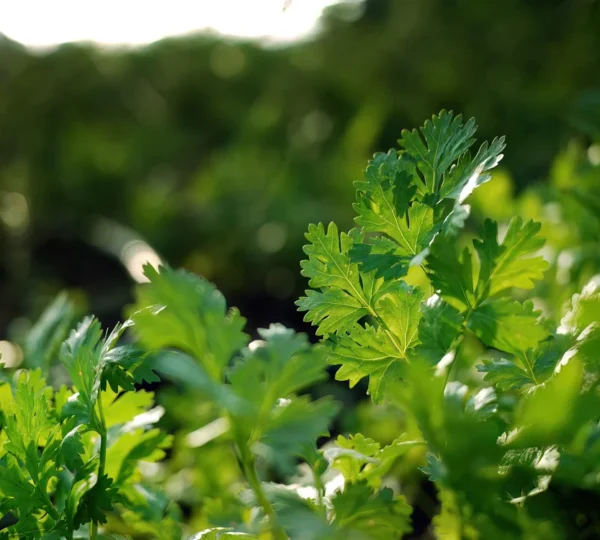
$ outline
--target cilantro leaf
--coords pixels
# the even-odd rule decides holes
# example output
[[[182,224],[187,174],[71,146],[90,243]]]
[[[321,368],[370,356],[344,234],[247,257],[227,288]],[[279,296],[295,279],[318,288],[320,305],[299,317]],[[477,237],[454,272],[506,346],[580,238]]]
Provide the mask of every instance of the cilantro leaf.
[[[361,275],[357,264],[351,261],[349,254],[354,242],[362,242],[362,235],[353,230],[350,234],[339,234],[336,225],[331,223],[326,232],[323,224],[310,225],[306,238],[312,243],[303,247],[309,258],[301,262],[302,275],[309,278],[309,285],[314,288],[320,288],[321,292],[307,291],[307,296],[300,298],[296,303],[300,311],[307,311],[304,320],[319,326],[317,334],[326,336],[334,331],[339,332],[347,331],[351,326],[371,311],[370,302],[378,284],[369,276]],[[334,321],[339,321],[340,325],[334,328]]]
[[[98,395],[101,385],[101,377],[102,331],[99,323],[94,317],[86,317],[77,325],[76,329],[72,330],[68,338],[61,346],[60,359],[70,375],[72,381],[78,392],[77,399],[88,418],[94,429],[100,429],[95,410]]]
[[[335,378],[341,381],[349,381],[351,387],[355,386],[362,378],[369,377],[369,393],[374,401],[378,402],[382,400],[387,391],[387,385],[390,380],[400,380],[402,376],[402,368],[405,358],[390,341],[382,328],[376,328],[368,324],[364,327],[357,325],[346,335],[331,343],[328,361],[332,364],[341,366],[336,373]]]
[[[351,261],[360,265],[361,271],[367,273],[375,270],[375,277],[387,280],[398,279],[405,276],[407,274],[412,258],[403,254],[403,251],[394,241],[382,236],[370,238],[369,242],[358,242],[354,243],[349,253]]]
[[[514,390],[541,384],[550,377],[557,363],[566,352],[569,347],[570,340],[565,340],[559,335],[541,343],[539,347],[521,352],[510,358],[496,358],[484,360],[482,365],[476,366],[477,370],[484,373],[484,379],[502,390]]]
[[[419,339],[421,343],[417,348],[416,353],[434,363],[438,363],[449,350],[462,331],[463,318],[457,310],[443,300],[437,294],[430,297],[425,303],[421,304],[422,317],[419,322]]]
[[[144,271],[149,283],[138,286],[136,302],[132,316],[137,334],[143,344],[152,350],[175,347],[193,356],[214,380],[222,380],[223,371],[235,352],[247,342],[248,336],[242,332],[245,322],[236,309],[227,310],[225,299],[215,286],[202,278],[182,270],[177,271],[167,267],[162,267],[157,271],[150,265],[145,265]]]
[[[347,482],[354,483],[360,480],[367,480],[372,487],[379,487],[383,477],[390,469],[397,458],[416,446],[423,445],[423,441],[406,441],[402,435],[390,444],[382,448],[379,443],[358,433],[346,439],[340,435],[336,441],[336,446],[325,449],[324,455],[331,465],[342,473]]]
[[[320,437],[328,434],[328,427],[333,418],[337,414],[339,407],[331,398],[327,397],[311,402],[308,397],[303,396],[287,401],[281,401],[272,410],[263,427],[263,434],[255,448],[256,452],[268,458],[282,470],[292,471],[293,462],[290,458],[297,457],[303,452],[305,445],[316,440]],[[264,444],[268,449],[262,448]]]
[[[423,294],[420,289],[407,286],[405,283],[399,282],[381,288],[374,297],[377,326],[367,324],[363,326],[356,324],[345,334],[340,335],[329,344],[328,363],[341,366],[336,375],[336,379],[349,381],[351,387],[363,378],[369,376],[369,393],[374,401],[381,401],[386,393],[388,382],[401,380],[402,374],[402,364],[406,362],[410,351],[418,342],[418,329],[421,316],[420,306]]]
[[[496,349],[514,354],[523,354],[536,347],[539,342],[548,336],[548,330],[538,322],[539,312],[535,312],[531,300],[523,304],[506,298],[500,298],[495,300],[484,303],[472,312],[467,323],[468,328],[485,344]]]
[[[309,285],[314,288],[333,287],[344,291],[358,300],[364,300],[364,295],[357,265],[350,262],[348,253],[353,244],[355,238],[362,239],[360,235],[354,234],[339,233],[337,227],[334,223],[330,223],[326,232],[323,223],[316,225],[310,224],[305,238],[311,243],[303,247],[304,251],[309,258],[301,262],[302,275],[309,278]]]
[[[357,201],[353,206],[358,215],[354,220],[367,231],[385,234],[397,243],[401,255],[415,255],[433,234],[433,208],[418,202],[410,203],[416,189],[416,185],[411,185],[411,179],[406,169],[407,162],[396,157],[391,150],[387,155],[377,153],[365,171],[365,181],[354,183],[357,190]]]
[[[406,357],[407,351],[418,343],[418,332],[419,324],[422,314],[420,307],[423,299],[423,291],[417,287],[411,287],[402,282],[398,282],[379,291],[377,295],[376,306],[376,311],[383,327],[401,354]]]
[[[46,500],[42,495],[29,480],[28,476],[23,471],[17,459],[14,455],[10,454],[5,458],[6,466],[0,466],[0,493],[5,497],[9,498],[11,507],[18,511],[24,517],[37,508],[43,508],[46,504]]]
[[[262,329],[258,332],[264,341],[253,348],[246,348],[228,373],[231,389],[243,404],[230,411],[234,431],[259,452],[262,445],[269,448],[269,458],[284,469],[290,465],[290,457],[301,453],[304,446],[326,432],[328,424],[339,408],[329,398],[311,402],[304,397],[293,397],[294,393],[326,377],[324,352],[319,348],[310,347],[305,334],[297,334],[281,325],[271,325],[270,329]]]
[[[443,176],[457,159],[475,143],[473,136],[477,129],[474,119],[470,119],[467,123],[463,124],[461,115],[454,117],[454,113],[443,110],[439,115],[434,115],[431,120],[427,120],[420,130],[403,130],[399,144],[404,150],[416,163],[418,169],[422,176],[422,180],[427,193],[437,192],[442,184]]]
[[[483,142],[477,152],[473,160],[469,151],[465,152],[448,172],[445,176],[440,189],[439,198],[457,199],[460,204],[478,187],[491,179],[490,170],[496,167],[503,157],[502,151],[505,147],[505,137],[499,137],[493,139],[491,143]]]
[[[384,540],[402,535],[411,531],[410,516],[412,510],[403,497],[395,497],[391,489],[387,488],[375,493],[364,480],[353,484],[346,485],[343,491],[335,495],[331,501],[334,513],[334,525],[350,532],[359,532],[365,539]]]
[[[172,437],[157,428],[146,431],[142,429],[136,429],[119,433],[115,440],[111,441],[107,453],[107,460],[106,473],[115,489],[124,484],[136,471],[139,461],[151,463],[162,460],[165,456],[165,449],[172,444]]]
[[[75,306],[65,292],[58,294],[51,304],[45,309],[37,321],[28,333],[24,345],[24,354],[28,368],[48,368],[54,360],[62,342],[66,337],[75,317]]]
[[[432,245],[430,255],[427,260],[427,270],[432,284],[439,295],[451,305],[462,312],[474,305],[475,301],[475,290],[473,270],[472,252],[465,246],[460,256],[456,256],[456,250],[454,246],[455,238],[438,235]]]
[[[584,331],[589,325],[600,321],[600,288],[595,280],[591,280],[583,289],[581,293],[574,294],[570,303],[570,309],[564,316],[561,321],[558,333],[563,334],[577,335]]]
[[[331,334],[345,331],[369,312],[362,302],[340,289],[327,289],[322,292],[307,290],[305,296],[296,301],[300,311],[307,311],[304,320],[318,326],[317,335],[326,337]]]
[[[82,478],[83,482],[80,486],[83,493],[79,500],[73,520],[74,528],[77,529],[82,525],[91,521],[102,524],[107,522],[106,514],[112,510],[115,503],[117,501],[118,491],[113,485],[113,481],[105,474],[94,479],[89,476]],[[77,496],[79,496],[79,489],[77,489]]]
[[[540,256],[534,257],[529,256],[538,251],[544,244],[544,239],[538,236],[541,225],[532,221],[526,223],[519,217],[514,217],[510,222],[503,241],[499,244],[497,238],[497,224],[490,220],[486,220],[483,227],[482,239],[473,241],[480,259],[480,269],[476,292],[479,298],[485,298],[494,296],[503,291],[514,287],[528,289],[534,287],[534,282],[541,279],[548,266],[547,262]]]
[[[409,162],[398,157],[396,151],[390,150],[387,154],[379,153],[370,161],[364,174],[364,180],[355,182],[357,202],[352,205],[358,215],[354,220],[367,231],[384,233],[399,244],[403,250],[410,252],[410,243],[406,236],[410,225],[405,218],[412,198],[416,190],[416,186],[411,184],[411,178],[407,171]]]
[[[77,529],[77,522],[81,519],[84,512],[83,505],[85,504],[84,497],[96,486],[98,479],[95,469],[96,463],[90,460],[86,465],[73,480],[65,505],[65,513],[68,527],[71,529]],[[79,513],[79,517],[75,516]]]

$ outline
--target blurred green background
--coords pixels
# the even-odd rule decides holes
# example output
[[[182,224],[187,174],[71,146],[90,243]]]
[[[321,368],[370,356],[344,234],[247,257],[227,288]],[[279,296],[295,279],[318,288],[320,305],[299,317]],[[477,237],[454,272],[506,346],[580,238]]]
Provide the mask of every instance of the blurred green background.
[[[507,154],[503,164],[518,191],[547,177],[552,158],[571,138],[592,136],[599,109],[600,67],[600,2],[593,0],[506,0],[502,2],[467,0],[370,0],[343,2],[326,10],[320,33],[309,40],[278,47],[201,35],[169,39],[131,50],[106,50],[89,45],[66,44],[48,52],[32,52],[3,37],[0,43],[0,340],[15,330],[7,324],[17,316],[35,316],[60,288],[68,288],[107,325],[117,320],[128,302],[140,260],[155,257],[206,276],[248,317],[251,330],[275,320],[305,329],[292,303],[306,286],[299,273],[303,235],[309,222],[336,220],[343,228],[351,226],[353,187],[372,151],[393,148],[402,129],[416,126],[443,107],[477,118],[482,138],[507,134]]]

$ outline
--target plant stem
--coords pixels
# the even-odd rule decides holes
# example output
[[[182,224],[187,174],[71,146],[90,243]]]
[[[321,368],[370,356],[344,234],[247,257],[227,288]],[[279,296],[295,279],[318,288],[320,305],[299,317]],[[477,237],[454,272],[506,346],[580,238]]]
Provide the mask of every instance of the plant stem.
[[[255,466],[255,460],[245,440],[241,437],[235,437],[240,454],[244,474],[251,488],[255,494],[258,502],[263,509],[268,519],[274,540],[289,540],[287,535],[280,525],[275,511],[271,503],[268,499],[264,491]]]
[[[98,475],[100,477],[104,475],[104,472],[106,463],[107,441],[107,431],[105,418],[103,410],[101,391],[98,395],[98,408],[100,416],[102,432],[100,433],[101,437],[100,456],[99,468]]]
[[[466,311],[463,316],[463,321],[462,321],[459,335],[454,339],[452,343],[448,349],[448,351],[455,350],[455,357],[452,363],[448,368],[446,374],[443,388],[445,389],[450,379],[450,375],[452,370],[457,371],[458,368],[455,368],[455,364],[457,364],[458,358],[458,349],[465,337],[468,327],[467,329],[468,320],[471,314],[478,305],[479,300],[476,300],[473,304],[469,305]]]
[[[98,399],[97,403],[100,420],[100,452],[98,474],[99,480],[104,474],[106,462],[107,442],[107,434],[106,423],[103,409],[101,391],[98,394]],[[90,540],[96,540],[98,532],[98,524],[95,520],[90,523]]]
[[[325,488],[320,474],[313,468],[313,475],[314,479],[315,487],[317,491],[317,504],[319,508],[325,510],[323,503],[323,497],[325,492]]]

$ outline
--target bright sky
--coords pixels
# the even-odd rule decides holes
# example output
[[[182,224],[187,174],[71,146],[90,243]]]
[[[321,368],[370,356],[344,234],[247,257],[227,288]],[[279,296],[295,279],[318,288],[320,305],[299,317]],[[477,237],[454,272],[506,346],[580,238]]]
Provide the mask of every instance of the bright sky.
[[[132,45],[148,43],[169,36],[189,33],[197,30],[210,29],[226,35],[253,38],[261,38],[276,42],[286,42],[302,37],[314,30],[316,21],[326,6],[336,3],[341,0],[0,0],[0,32],[12,39],[33,47],[44,47],[72,41],[92,41],[112,45]]]

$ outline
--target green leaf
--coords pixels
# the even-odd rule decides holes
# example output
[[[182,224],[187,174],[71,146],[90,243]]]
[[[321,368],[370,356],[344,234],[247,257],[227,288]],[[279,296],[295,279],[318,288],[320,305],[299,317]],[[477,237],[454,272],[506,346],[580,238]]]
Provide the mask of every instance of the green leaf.
[[[455,161],[466,151],[470,148],[476,140],[472,138],[477,129],[474,119],[470,119],[467,123],[463,124],[461,115],[454,117],[453,113],[442,110],[438,116],[434,115],[431,121],[427,120],[420,130],[403,130],[399,143],[406,153],[415,161],[420,172],[427,193],[434,193],[438,191],[443,182],[444,175]]]
[[[571,302],[570,309],[561,320],[561,323],[557,333],[563,334],[578,335],[586,329],[590,324],[600,322],[600,288],[595,280],[591,280],[583,289],[581,293],[573,295]]]
[[[423,187],[418,189],[420,193],[436,195],[436,199],[456,199],[461,203],[470,195],[475,188],[490,179],[489,171],[496,166],[503,157],[501,153],[505,146],[504,137],[496,138],[490,144],[484,142],[473,159],[468,149],[476,142],[473,137],[477,128],[473,118],[463,124],[461,115],[454,117],[452,112],[443,111],[426,123],[420,130],[402,131],[402,138],[399,142],[404,149],[404,154],[410,157],[416,164],[422,178]]]
[[[83,467],[83,461],[82,456],[85,452],[82,436],[85,430],[86,426],[82,424],[76,425],[75,418],[71,418],[61,426],[64,433],[61,444],[61,450],[66,467],[72,472],[79,470]]]
[[[38,320],[28,333],[24,345],[24,354],[28,368],[48,368],[52,363],[60,347],[61,342],[65,339],[70,328],[74,321],[75,313],[75,308],[73,303],[66,294],[62,291],[43,312]]]
[[[403,254],[403,250],[392,240],[385,237],[375,237],[370,239],[368,243],[354,243],[349,253],[351,261],[360,265],[361,272],[368,273],[375,270],[375,277],[387,280],[399,279],[407,274],[412,258]]]
[[[470,152],[464,153],[444,178],[439,195],[440,199],[446,198],[453,199],[457,199],[459,203],[465,201],[472,192],[478,187],[491,179],[490,170],[496,167],[503,157],[501,153],[505,147],[505,137],[493,138],[491,143],[483,142],[475,156],[472,160]]]
[[[367,324],[364,328],[357,325],[346,335],[340,337],[337,341],[332,343],[328,360],[330,364],[341,365],[334,378],[341,381],[349,381],[350,387],[355,386],[362,378],[369,377],[369,393],[375,402],[381,401],[386,393],[389,381],[399,381],[402,377],[402,368],[406,360],[404,356],[389,339],[382,328],[376,328]]]
[[[43,508],[47,502],[41,495],[25,474],[15,456],[9,454],[6,458],[6,466],[0,466],[0,494],[11,500],[11,506],[19,511],[21,515],[25,516],[31,512],[36,508]]]
[[[427,476],[430,481],[434,482],[439,485],[443,485],[447,472],[443,464],[439,458],[432,453],[428,453],[426,456],[427,465],[419,468]]]
[[[359,320],[369,313],[361,302],[341,289],[327,289],[322,292],[306,290],[306,296],[299,299],[296,303],[301,311],[307,311],[304,320],[318,326],[316,333],[317,335],[326,337],[331,334],[347,331],[351,327]]]
[[[94,521],[100,524],[106,523],[107,519],[106,514],[112,510],[118,495],[117,489],[112,486],[112,480],[107,475],[97,476],[95,484],[93,484],[92,478],[83,478],[84,482],[82,488],[83,493],[79,500],[73,522],[75,530],[87,522]]]
[[[462,329],[463,318],[457,310],[443,300],[438,295],[434,295],[428,299],[426,303],[421,304],[422,317],[419,322],[419,331],[418,331],[420,343],[415,352],[433,363],[438,363],[442,358],[450,349],[452,345],[461,333]]]
[[[348,438],[339,435],[336,441],[336,446],[326,448],[323,453],[325,458],[330,464],[334,468],[341,472],[346,482],[355,482],[359,480],[362,469],[368,463],[376,463],[379,461],[373,457],[380,449],[380,444],[372,439],[364,437],[365,436],[359,433]]]
[[[484,360],[482,365],[476,366],[478,371],[485,373],[484,379],[494,385],[501,390],[515,390],[540,384],[550,377],[557,363],[566,352],[569,347],[570,340],[565,340],[563,336],[558,335],[549,340],[542,342],[538,348],[527,350],[511,358],[495,358]]]
[[[526,385],[535,384],[535,382],[526,370],[513,361],[504,358],[498,359],[485,359],[481,365],[477,365],[477,370],[484,373],[484,379],[501,390],[505,391],[508,390],[519,389]]]
[[[418,329],[422,314],[420,307],[424,295],[422,290],[416,287],[411,287],[402,282],[398,282],[379,291],[377,295],[376,311],[387,334],[393,336],[392,340],[402,356],[406,357],[407,351],[416,345],[418,341]]]
[[[352,532],[360,532],[365,539],[382,540],[399,537],[411,531],[410,516],[412,510],[403,497],[395,497],[391,489],[387,488],[375,493],[365,481],[345,485],[344,490],[333,497],[331,501],[334,513],[334,524],[339,528]]]
[[[600,395],[595,387],[587,388],[584,384],[585,373],[582,362],[575,357],[563,359],[550,379],[527,394],[520,404],[515,416],[513,427],[516,431],[516,436],[511,439],[511,446],[524,448],[551,445],[569,445],[582,428],[588,432],[590,423],[597,423],[597,412],[600,408]]]
[[[500,298],[483,304],[472,312],[467,323],[468,328],[484,343],[490,347],[517,355],[524,354],[530,349],[536,348],[537,344],[548,336],[548,330],[538,321],[539,313],[534,311],[532,302],[528,301],[523,304],[506,298]]]
[[[411,201],[418,186],[412,183],[411,176],[415,178],[414,166],[410,160],[403,157],[398,158],[392,150],[386,155],[377,153],[365,172],[365,181],[355,183],[357,190],[357,202],[353,205],[358,214],[355,220],[365,231],[388,235],[371,239],[366,242],[356,241],[350,253],[352,261],[360,264],[363,272],[376,270],[375,277],[389,279],[401,277],[407,273],[411,258],[423,251],[433,238],[439,227],[434,222],[434,209],[418,201]]]
[[[242,355],[228,372],[228,378],[236,394],[254,404],[263,404],[267,399],[272,406],[281,398],[286,398],[291,394],[326,378],[324,351],[319,347],[311,347],[305,334],[298,334],[280,324],[273,324],[267,329],[259,329],[259,335],[264,341],[242,351]]]
[[[309,258],[301,262],[302,275],[309,278],[309,285],[313,288],[331,287],[345,291],[359,301],[364,301],[358,266],[350,261],[348,253],[356,239],[363,240],[360,235],[354,234],[338,233],[337,225],[330,223],[326,232],[323,223],[316,225],[310,224],[305,238],[311,243],[303,247],[304,251]]]
[[[342,473],[346,482],[354,483],[360,480],[367,480],[372,487],[379,487],[383,476],[388,473],[396,459],[414,447],[425,444],[421,441],[407,441],[402,437],[397,438],[389,445],[382,448],[379,443],[360,434],[352,435],[347,439],[340,435],[336,440],[336,446],[328,448],[324,451],[324,456],[332,466]]]
[[[544,239],[538,236],[541,225],[532,221],[524,222],[518,215],[510,221],[507,231],[502,242],[498,243],[497,234],[497,224],[490,220],[486,220],[483,227],[482,239],[473,242],[479,256],[480,264],[479,276],[476,290],[478,298],[483,299],[496,295],[501,292],[514,287],[528,289],[533,288],[535,281],[542,279],[544,272],[549,265],[541,256],[531,257],[532,254],[537,252],[544,246]]]
[[[127,392],[120,394],[108,389],[102,393],[103,407],[105,419],[105,424],[108,429],[125,424],[131,421],[136,417],[145,413],[148,409],[152,407],[154,400],[154,394],[143,390],[139,390],[135,392]]]
[[[408,230],[408,222],[404,218],[416,189],[416,185],[411,185],[411,178],[407,171],[411,163],[398,157],[396,151],[390,150],[387,154],[379,153],[370,161],[364,175],[365,180],[354,183],[356,190],[356,202],[353,207],[357,214],[355,221],[367,231],[384,233],[397,242],[405,250],[410,248],[405,234]]]
[[[325,354],[321,347],[311,347],[305,334],[297,334],[281,325],[271,325],[269,329],[262,329],[258,331],[264,341],[251,349],[245,349],[227,375],[233,392],[242,401],[242,405],[230,410],[234,431],[244,437],[255,450],[261,452],[261,446],[266,446],[264,453],[279,465],[286,468],[290,463],[290,457],[301,453],[304,445],[311,443],[319,436],[326,433],[328,424],[339,408],[329,398],[311,402],[304,397],[298,399],[292,395],[326,377]]]
[[[60,353],[61,361],[67,370],[78,393],[77,399],[85,411],[91,423],[98,428],[96,421],[95,406],[101,383],[102,330],[99,323],[94,317],[86,317],[77,325],[76,329],[72,330],[68,338],[62,345]]]
[[[304,320],[319,325],[318,335],[326,336],[334,331],[337,333],[346,331],[355,323],[371,311],[370,302],[379,285],[372,276],[360,275],[357,264],[351,261],[349,253],[355,242],[362,242],[362,235],[355,231],[348,234],[343,233],[339,236],[337,227],[331,222],[326,233],[323,225],[310,225],[306,237],[312,243],[305,246],[304,251],[310,258],[301,262],[302,275],[309,278],[309,285],[314,288],[322,288],[320,292],[307,291],[307,296],[299,299],[296,303],[301,311],[307,311]],[[335,321],[339,321],[339,326],[334,327]]]
[[[397,459],[416,447],[420,447],[424,445],[424,441],[416,440],[406,440],[405,435],[401,435],[388,445],[380,449],[374,456],[376,462],[366,464],[361,473],[361,477],[367,480],[372,487],[379,487],[383,478],[390,470]]]
[[[282,470],[292,471],[294,463],[290,458],[297,457],[303,452],[305,445],[328,433],[328,426],[338,412],[340,407],[330,398],[326,397],[312,402],[306,395],[290,400],[280,401],[278,405],[273,408],[263,427],[263,434],[254,450],[268,458]],[[261,446],[266,445],[267,450]]]
[[[8,410],[3,411],[5,415],[5,422],[4,429],[8,439],[4,446],[5,451],[11,453],[21,460],[26,461],[32,454],[37,457],[38,447],[43,446],[55,425],[52,419],[50,402],[52,390],[46,386],[45,381],[41,374],[41,369],[29,372],[21,372],[16,379],[16,387],[13,393],[13,399]]]
[[[420,305],[423,295],[421,289],[410,287],[402,282],[388,284],[381,288],[374,297],[377,327],[368,324],[364,326],[356,325],[345,334],[339,336],[331,345],[328,359],[329,363],[343,365],[336,374],[337,380],[349,380],[351,387],[364,377],[369,376],[369,392],[373,400],[378,401],[383,399],[389,382],[401,380],[402,363],[406,362],[409,350],[418,343],[418,329],[421,316]]]
[[[69,528],[72,530],[77,528],[76,523],[76,517],[83,499],[97,484],[98,477],[95,470],[97,463],[93,461],[88,463],[86,467],[75,477],[70,489],[65,505],[65,514]]]
[[[411,179],[406,169],[410,164],[401,158],[397,158],[395,152],[391,151],[386,155],[377,153],[365,172],[365,181],[355,183],[357,190],[357,201],[353,206],[358,215],[354,220],[367,231],[385,234],[397,243],[400,255],[416,255],[433,236],[433,209],[418,202],[410,203],[417,187],[411,184]]]
[[[222,380],[224,369],[234,355],[248,340],[248,336],[242,332],[245,322],[236,309],[227,310],[225,299],[215,286],[202,278],[182,270],[174,270],[162,266],[158,272],[150,265],[146,265],[143,270],[150,283],[137,286],[136,302],[132,316],[137,334],[144,345],[153,350],[175,347],[189,354],[198,360],[213,380]]]
[[[135,384],[144,382],[151,383],[160,381],[159,377],[152,371],[147,360],[148,355],[147,352],[135,345],[126,345],[118,346],[108,349],[107,344],[115,342],[109,337],[104,347],[105,351],[102,358],[102,390],[106,389],[107,383],[115,392],[119,392],[119,388],[130,391],[135,389]]]
[[[172,437],[158,429],[153,429],[146,431],[142,429],[136,429],[119,434],[115,441],[112,441],[107,451],[107,459],[106,472],[114,488],[119,488],[132,477],[141,461],[150,463],[162,460],[165,456],[165,449],[172,444]]]
[[[457,256],[455,246],[455,238],[439,234],[431,246],[431,253],[427,260],[427,271],[433,285],[438,294],[452,306],[462,312],[471,307],[475,301],[475,288],[474,284],[472,254],[470,250],[465,247],[460,256]]]

